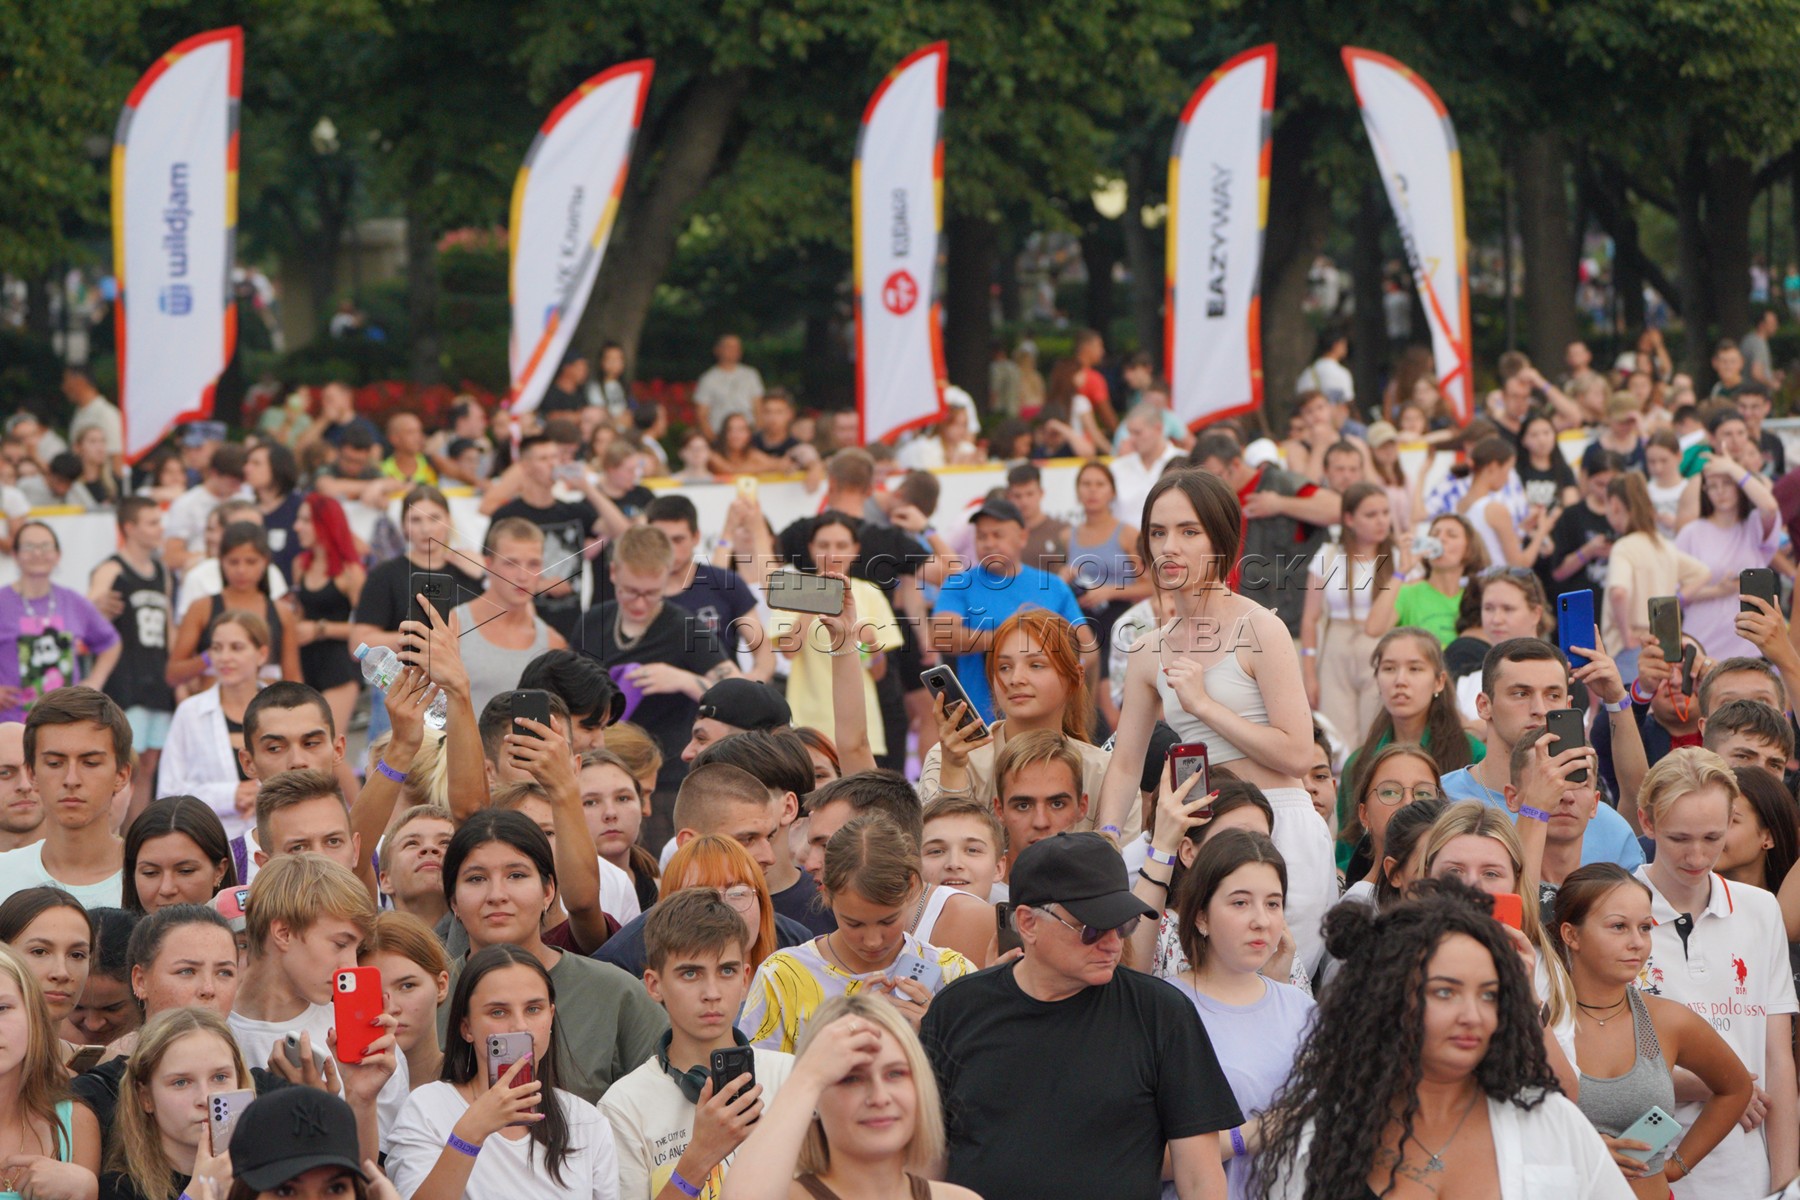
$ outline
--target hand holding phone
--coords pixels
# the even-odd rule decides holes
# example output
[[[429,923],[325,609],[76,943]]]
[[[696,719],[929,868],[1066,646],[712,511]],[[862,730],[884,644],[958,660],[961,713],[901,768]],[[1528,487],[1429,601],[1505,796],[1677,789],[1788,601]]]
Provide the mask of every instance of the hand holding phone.
[[[918,983],[934,996],[943,982],[943,970],[941,964],[908,951],[900,954],[890,970],[889,977],[894,980],[910,979]]]
[[[1515,930],[1522,930],[1523,900],[1517,893],[1502,893],[1492,896],[1494,918],[1504,925]]]
[[[755,1084],[755,1065],[753,1048],[744,1045],[711,1051],[709,1069],[715,1097],[728,1094],[734,1098]]]
[[[510,1089],[515,1092],[524,1087],[537,1084],[534,1072],[532,1035],[526,1031],[487,1035],[486,1041],[486,1077],[491,1090],[515,1065],[521,1068],[512,1076]],[[533,1124],[542,1117],[535,1111],[541,1089],[527,1096],[521,1096],[506,1102],[510,1119],[505,1124],[517,1126]]]
[[[1754,596],[1761,599],[1780,613],[1777,573],[1770,567],[1744,569],[1739,576],[1740,611],[1754,613],[1761,611],[1746,598]]]
[[[1172,746],[1168,754],[1168,764],[1171,790],[1178,790],[1191,778],[1198,776],[1201,781],[1195,786],[1200,795],[1210,794],[1210,773],[1208,748],[1204,742],[1189,742]]]
[[[1567,708],[1550,711],[1545,717],[1550,741],[1549,753],[1553,758],[1569,750],[1587,746],[1583,712],[1579,709]],[[1568,774],[1566,778],[1569,783],[1578,785],[1589,782],[1591,772],[1585,767]]]
[[[336,1041],[335,1050],[340,1061],[349,1064],[361,1064],[371,1044],[384,1034],[378,1022],[385,1008],[381,979],[378,969],[372,966],[341,969],[336,973],[333,1000]]]
[[[990,737],[990,733],[950,665],[940,665],[921,672],[920,680],[934,696],[934,705],[939,705],[946,718],[957,703],[961,703],[963,707],[954,727],[957,731],[967,729],[972,725],[977,728],[966,740],[971,747]]]
[[[256,1097],[254,1089],[242,1089],[226,1092],[213,1093],[208,1098],[208,1117],[211,1134],[212,1154],[216,1156],[224,1154],[229,1146],[231,1135],[239,1118],[243,1112]]]

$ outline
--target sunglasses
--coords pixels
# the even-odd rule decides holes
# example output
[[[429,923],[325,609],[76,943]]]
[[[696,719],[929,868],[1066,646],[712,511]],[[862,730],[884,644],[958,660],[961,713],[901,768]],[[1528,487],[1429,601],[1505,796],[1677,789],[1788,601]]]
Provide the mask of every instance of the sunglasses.
[[[1081,942],[1084,946],[1092,946],[1096,944],[1109,933],[1117,932],[1122,939],[1129,939],[1143,918],[1139,916],[1133,916],[1121,925],[1113,928],[1099,928],[1084,924],[1076,925],[1047,909],[1041,909],[1045,914],[1079,935]]]

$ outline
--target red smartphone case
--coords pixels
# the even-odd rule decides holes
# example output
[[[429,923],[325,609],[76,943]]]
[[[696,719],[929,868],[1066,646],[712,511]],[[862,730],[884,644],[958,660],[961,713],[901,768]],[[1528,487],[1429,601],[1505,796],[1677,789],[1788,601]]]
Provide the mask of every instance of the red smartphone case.
[[[1492,897],[1493,903],[1493,914],[1496,920],[1509,927],[1517,930],[1522,928],[1523,902],[1522,897],[1512,893],[1503,893]]]
[[[333,998],[337,1057],[341,1062],[359,1064],[366,1055],[370,1045],[383,1034],[376,1022],[385,1008],[379,971],[370,965],[339,970],[335,976]]]

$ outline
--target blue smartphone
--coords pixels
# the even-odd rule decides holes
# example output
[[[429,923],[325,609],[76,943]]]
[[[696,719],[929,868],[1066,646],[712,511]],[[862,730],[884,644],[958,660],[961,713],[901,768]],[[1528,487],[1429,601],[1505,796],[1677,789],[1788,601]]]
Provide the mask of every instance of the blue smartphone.
[[[1571,669],[1578,669],[1592,660],[1573,653],[1572,646],[1593,647],[1596,625],[1592,590],[1585,587],[1576,591],[1560,594],[1557,599],[1557,619],[1559,646]]]
[[[1619,1135],[1620,1140],[1642,1142],[1651,1148],[1646,1151],[1620,1149],[1620,1153],[1644,1163],[1660,1153],[1685,1131],[1677,1120],[1659,1107],[1652,1106],[1645,1114]]]

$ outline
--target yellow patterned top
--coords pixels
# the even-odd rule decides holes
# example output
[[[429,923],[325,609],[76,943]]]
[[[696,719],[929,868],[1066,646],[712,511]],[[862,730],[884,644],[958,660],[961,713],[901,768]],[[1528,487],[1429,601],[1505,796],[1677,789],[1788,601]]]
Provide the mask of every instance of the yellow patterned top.
[[[793,1054],[805,1020],[826,1000],[841,995],[854,995],[874,980],[888,977],[888,970],[852,975],[825,958],[820,937],[797,946],[775,951],[757,970],[737,1026],[754,1045]],[[911,953],[942,966],[943,986],[975,969],[958,951],[925,945],[909,932],[904,934],[900,954]]]

